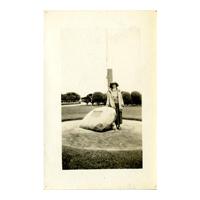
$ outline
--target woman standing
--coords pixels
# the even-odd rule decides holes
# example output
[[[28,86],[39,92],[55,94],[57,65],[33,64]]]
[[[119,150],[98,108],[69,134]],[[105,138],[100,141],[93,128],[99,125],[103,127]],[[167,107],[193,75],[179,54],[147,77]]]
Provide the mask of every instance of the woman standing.
[[[118,83],[114,82],[110,83],[110,88],[107,93],[107,100],[106,105],[112,107],[116,110],[116,118],[115,122],[117,129],[120,129],[120,124],[122,124],[122,109],[124,105],[124,104],[121,92],[117,87],[119,86]]]

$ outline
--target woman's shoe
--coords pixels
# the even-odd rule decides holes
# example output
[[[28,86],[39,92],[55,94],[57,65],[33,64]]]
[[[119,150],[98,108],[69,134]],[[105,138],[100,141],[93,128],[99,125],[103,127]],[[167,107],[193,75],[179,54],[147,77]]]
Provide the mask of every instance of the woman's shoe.
[[[112,131],[113,130],[117,130],[116,129],[114,125],[113,123],[111,126]]]

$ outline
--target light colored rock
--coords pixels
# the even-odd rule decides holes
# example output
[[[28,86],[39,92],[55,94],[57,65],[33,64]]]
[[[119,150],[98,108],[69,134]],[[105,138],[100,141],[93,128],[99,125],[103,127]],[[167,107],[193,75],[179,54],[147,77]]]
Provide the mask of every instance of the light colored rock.
[[[114,122],[116,115],[115,109],[110,107],[98,107],[100,108],[96,108],[88,113],[81,122],[80,125],[81,128],[98,131],[103,131],[111,129],[112,125],[113,121]]]

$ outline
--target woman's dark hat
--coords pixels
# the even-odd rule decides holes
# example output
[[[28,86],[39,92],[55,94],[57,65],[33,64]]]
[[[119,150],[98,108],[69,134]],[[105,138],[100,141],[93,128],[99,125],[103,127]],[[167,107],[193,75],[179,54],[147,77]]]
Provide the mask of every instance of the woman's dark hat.
[[[113,85],[116,85],[117,88],[119,85],[117,82],[112,82],[110,83],[110,87],[111,89]]]

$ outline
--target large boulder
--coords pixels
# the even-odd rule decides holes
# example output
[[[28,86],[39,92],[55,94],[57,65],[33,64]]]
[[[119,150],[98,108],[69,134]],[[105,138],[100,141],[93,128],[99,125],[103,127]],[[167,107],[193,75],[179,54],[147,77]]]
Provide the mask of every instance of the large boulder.
[[[81,122],[80,125],[81,128],[92,130],[101,132],[107,130],[111,129],[113,121],[114,123],[116,116],[116,114],[115,109],[110,107],[99,107],[101,108],[96,108],[89,112],[84,118]]]

